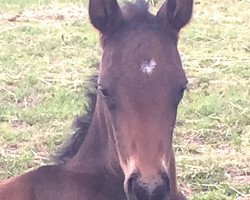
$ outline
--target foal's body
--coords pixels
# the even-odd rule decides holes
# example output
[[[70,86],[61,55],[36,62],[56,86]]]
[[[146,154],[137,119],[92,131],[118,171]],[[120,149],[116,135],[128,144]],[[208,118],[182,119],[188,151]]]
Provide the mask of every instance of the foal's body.
[[[41,167],[36,170],[0,183],[0,200],[146,200],[185,200],[186,198],[178,191],[176,181],[176,172],[174,151],[172,146],[173,130],[175,125],[177,108],[187,84],[187,80],[183,71],[177,48],[178,34],[181,28],[186,25],[191,17],[193,0],[168,0],[161,8],[155,17],[147,11],[147,5],[143,0],[138,0],[136,4],[129,4],[122,12],[116,0],[90,0],[89,11],[91,23],[100,31],[103,54],[98,81],[98,91],[95,102],[91,122],[86,134],[86,124],[80,124],[79,129],[68,149],[62,154],[61,158],[68,157],[67,161],[63,164]]]

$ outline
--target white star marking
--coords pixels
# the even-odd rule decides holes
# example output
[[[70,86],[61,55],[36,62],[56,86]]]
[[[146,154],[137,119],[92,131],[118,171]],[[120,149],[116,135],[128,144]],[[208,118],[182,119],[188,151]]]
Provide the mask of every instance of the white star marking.
[[[151,74],[155,68],[156,66],[156,61],[155,63],[154,59],[149,60],[151,61],[143,61],[141,65],[142,72],[144,73]]]

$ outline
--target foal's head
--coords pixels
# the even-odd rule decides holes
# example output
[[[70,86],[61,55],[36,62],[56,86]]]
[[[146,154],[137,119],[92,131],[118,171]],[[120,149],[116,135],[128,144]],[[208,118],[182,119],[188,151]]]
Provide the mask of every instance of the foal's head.
[[[187,80],[180,59],[177,48],[178,34],[181,28],[187,24],[190,19],[192,12],[192,0],[168,0],[161,8],[155,17],[147,11],[147,4],[142,1],[138,1],[134,4],[128,4],[121,10],[116,0],[90,0],[89,11],[91,23],[101,32],[101,42],[103,49],[103,54],[99,79],[99,93],[98,98],[104,110],[106,120],[110,130],[109,131],[116,147],[119,158],[119,162],[125,176],[124,186],[128,196],[140,200],[154,199],[161,200],[168,197],[170,189],[170,181],[168,171],[170,158],[172,151],[172,138],[176,117],[177,108],[187,84]]]

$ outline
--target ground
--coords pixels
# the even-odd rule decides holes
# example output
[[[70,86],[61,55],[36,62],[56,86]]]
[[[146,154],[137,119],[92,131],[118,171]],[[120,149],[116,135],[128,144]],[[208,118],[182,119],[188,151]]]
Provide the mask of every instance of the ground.
[[[76,0],[0,0],[0,179],[7,178],[30,170],[34,168],[51,162],[51,157],[60,144],[72,134],[71,124],[74,118],[84,112],[87,105],[85,94],[89,77],[96,72],[96,65],[100,58],[100,51],[97,32],[91,27],[88,21],[86,1]],[[245,200],[250,199],[250,110],[250,78],[250,28],[249,17],[250,4],[249,0],[212,0],[208,1],[196,0],[192,23],[181,32],[179,46],[180,51],[189,82],[189,88],[180,106],[175,134],[175,143],[178,177],[181,187],[191,200]],[[152,1],[156,6],[155,11],[159,5],[156,1]]]

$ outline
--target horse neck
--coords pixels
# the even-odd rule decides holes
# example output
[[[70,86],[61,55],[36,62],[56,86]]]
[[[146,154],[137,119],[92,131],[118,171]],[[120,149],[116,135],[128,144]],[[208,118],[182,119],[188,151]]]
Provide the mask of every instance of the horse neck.
[[[95,110],[92,121],[84,141],[79,150],[77,154],[66,164],[66,168],[73,171],[83,173],[93,174],[102,173],[107,173],[107,171],[115,176],[120,178],[124,176],[119,165],[118,157],[116,151],[115,145],[110,137],[110,130],[105,117],[103,108],[97,98],[97,102]]]

